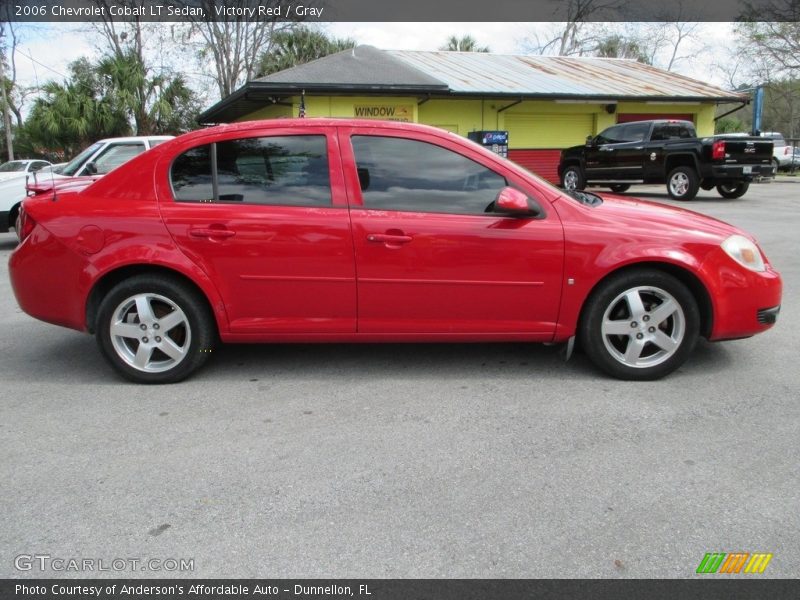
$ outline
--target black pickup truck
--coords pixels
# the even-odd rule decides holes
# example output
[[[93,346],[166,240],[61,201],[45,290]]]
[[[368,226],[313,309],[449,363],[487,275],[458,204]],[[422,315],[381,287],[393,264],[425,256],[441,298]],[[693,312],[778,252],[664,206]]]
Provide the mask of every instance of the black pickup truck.
[[[699,189],[710,190],[715,187],[720,195],[726,198],[738,198],[746,192],[752,179],[774,177],[775,169],[772,159],[772,141],[758,137],[733,137],[697,138],[692,122],[675,120],[651,120],[618,124],[608,128],[594,138],[588,137],[585,145],[562,150],[558,171],[562,186],[566,189],[581,189],[589,185],[609,186],[613,192],[624,192],[634,183],[665,183],[670,197],[680,200],[690,200],[695,197]]]

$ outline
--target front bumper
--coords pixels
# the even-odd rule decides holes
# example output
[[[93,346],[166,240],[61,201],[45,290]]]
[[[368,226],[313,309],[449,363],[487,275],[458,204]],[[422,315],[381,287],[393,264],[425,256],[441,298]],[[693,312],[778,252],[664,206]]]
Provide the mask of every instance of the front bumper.
[[[706,259],[701,268],[704,278],[707,282],[713,310],[713,322],[709,338],[713,341],[748,337],[767,330],[775,324],[780,309],[782,292],[782,281],[779,273],[768,265],[765,272],[754,272],[740,266],[719,247]]]

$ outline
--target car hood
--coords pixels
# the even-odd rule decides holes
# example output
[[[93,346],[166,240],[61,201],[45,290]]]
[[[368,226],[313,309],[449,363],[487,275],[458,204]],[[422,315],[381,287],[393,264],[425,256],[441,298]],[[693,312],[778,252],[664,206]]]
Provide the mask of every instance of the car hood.
[[[675,237],[694,237],[706,239],[712,238],[719,243],[733,234],[740,234],[752,239],[750,235],[723,221],[693,211],[656,202],[608,194],[595,194],[603,198],[603,203],[590,209],[595,217],[612,223],[617,226],[624,224],[628,229],[649,233],[654,236]]]

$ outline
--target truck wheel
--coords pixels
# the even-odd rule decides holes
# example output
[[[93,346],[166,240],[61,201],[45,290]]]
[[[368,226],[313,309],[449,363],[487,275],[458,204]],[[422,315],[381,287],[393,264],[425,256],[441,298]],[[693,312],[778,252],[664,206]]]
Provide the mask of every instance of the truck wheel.
[[[738,198],[744,195],[749,188],[749,182],[738,182],[740,183],[722,184],[718,185],[716,188],[718,192],[722,197],[732,199]]]
[[[585,188],[586,181],[581,169],[576,164],[568,167],[563,171],[562,178],[562,188],[568,190],[581,190]]]
[[[653,269],[635,269],[613,275],[599,285],[587,301],[582,313],[578,333],[581,346],[595,365],[613,377],[628,380],[653,380],[664,376],[678,368],[687,360],[699,336],[700,316],[696,301],[685,285],[671,275]]]
[[[610,186],[611,191],[615,193],[622,193],[627,191],[631,186],[628,184],[615,184]]]
[[[669,173],[667,180],[667,191],[672,198],[678,200],[691,200],[696,196],[699,188],[699,179],[697,174],[693,168],[688,166],[678,166]]]
[[[201,297],[184,283],[159,274],[142,274],[119,282],[104,298],[99,307],[96,328],[96,339],[105,358],[124,377],[138,383],[171,383],[181,381],[198,368],[208,359],[216,338],[216,329],[213,317]]]

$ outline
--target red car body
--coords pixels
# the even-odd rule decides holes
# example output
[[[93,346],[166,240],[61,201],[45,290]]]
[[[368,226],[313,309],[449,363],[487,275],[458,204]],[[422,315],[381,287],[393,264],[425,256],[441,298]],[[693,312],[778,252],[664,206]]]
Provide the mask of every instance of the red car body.
[[[598,206],[584,205],[523,169],[455,135],[426,126],[371,121],[288,119],[219,126],[187,134],[142,154],[83,189],[57,189],[25,200],[21,243],[11,256],[9,269],[15,295],[22,309],[38,319],[83,331],[94,331],[98,305],[108,288],[130,274],[156,270],[190,281],[208,301],[222,342],[490,341],[517,340],[564,342],[576,334],[587,298],[610,275],[639,266],[670,273],[692,291],[701,315],[700,333],[713,341],[750,336],[770,328],[758,312],[780,306],[781,279],[768,263],[760,273],[743,267],[722,250],[721,243],[740,229],[690,211],[610,195]],[[365,206],[351,136],[377,136],[415,140],[451,150],[494,171],[538,205],[538,214],[527,218],[492,213],[473,215],[371,209]],[[331,196],[329,207],[306,207],[175,201],[169,174],[175,157],[201,144],[261,136],[290,136],[299,134],[325,136]]]

